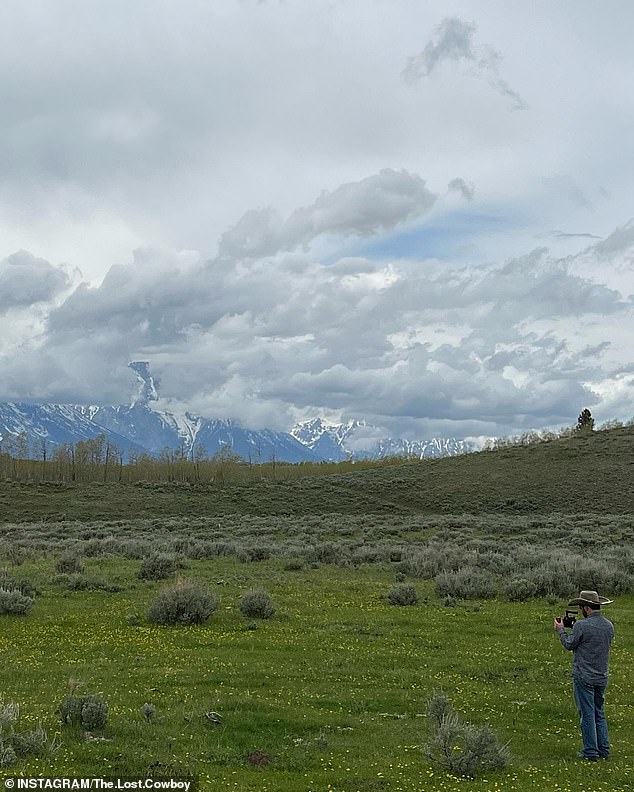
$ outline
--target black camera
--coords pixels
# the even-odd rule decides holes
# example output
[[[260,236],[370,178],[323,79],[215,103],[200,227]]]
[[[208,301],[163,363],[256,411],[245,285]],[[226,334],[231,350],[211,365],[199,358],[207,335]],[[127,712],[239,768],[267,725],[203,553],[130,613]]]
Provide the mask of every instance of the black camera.
[[[576,620],[576,611],[566,610],[566,615],[562,618],[564,628],[572,628]]]

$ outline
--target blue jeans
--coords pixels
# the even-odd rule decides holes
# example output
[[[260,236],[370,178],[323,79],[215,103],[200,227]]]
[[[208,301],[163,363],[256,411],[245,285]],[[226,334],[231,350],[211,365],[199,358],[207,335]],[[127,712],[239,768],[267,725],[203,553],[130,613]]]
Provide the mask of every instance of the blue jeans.
[[[607,724],[604,711],[605,686],[588,684],[575,678],[573,684],[574,699],[580,716],[580,722],[583,745],[583,756],[589,759],[608,756],[610,749]]]

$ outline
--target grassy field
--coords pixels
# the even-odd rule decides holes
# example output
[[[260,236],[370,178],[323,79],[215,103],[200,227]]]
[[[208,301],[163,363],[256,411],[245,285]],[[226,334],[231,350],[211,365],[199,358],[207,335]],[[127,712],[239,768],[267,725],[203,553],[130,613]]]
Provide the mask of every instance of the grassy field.
[[[338,475],[334,473],[291,481],[253,481],[243,485],[156,483],[120,484],[29,483],[0,481],[0,519],[7,522],[40,519],[129,519],[148,516],[206,516],[212,514],[298,515],[336,513],[353,514],[521,514],[580,513],[631,514],[634,510],[634,427],[578,435],[565,439],[496,451],[389,466]]]
[[[204,789],[339,792],[463,790],[614,792],[634,788],[634,707],[631,697],[634,661],[634,520],[629,513],[632,430],[617,430],[597,436],[435,462],[285,484],[222,489],[116,485],[72,487],[4,483],[0,487],[0,567],[12,578],[28,580],[38,592],[27,616],[0,616],[0,687],[3,699],[20,704],[23,728],[41,723],[61,744],[54,756],[24,758],[0,771],[1,778],[19,775],[101,776],[194,775]],[[580,738],[569,678],[571,656],[561,648],[551,621],[588,580],[617,601],[605,611],[617,628],[607,705],[613,749],[610,761],[586,765],[576,758]],[[425,705],[432,692],[442,690],[466,720],[491,726],[513,753],[510,767],[473,779],[457,778],[431,764],[420,749],[432,733]],[[173,575],[200,582],[214,591],[221,603],[206,624],[186,628],[149,625],[146,611],[165,582],[138,579],[142,559],[159,550],[183,564]],[[61,723],[55,709],[67,694],[70,679],[80,681],[79,693],[102,695],[110,707],[107,727],[91,736]],[[275,599],[276,613],[268,620],[245,619],[237,607],[244,592],[263,587]],[[397,583],[415,586],[420,602],[412,607],[392,606],[386,596]],[[454,596],[450,587],[468,569],[468,587],[485,579],[487,594]],[[55,565],[65,553],[85,559],[83,572],[59,575]],[[538,594],[513,602],[519,579],[534,585]],[[598,507],[590,509],[591,495],[612,480]],[[143,717],[143,704],[155,707],[154,718]],[[534,468],[535,453],[549,471]]]
[[[36,562],[20,570],[43,589],[32,612],[26,618],[3,618],[0,645],[3,659],[2,686],[5,698],[20,702],[25,723],[42,719],[49,731],[58,733],[63,746],[55,757],[21,762],[20,774],[145,776],[154,769],[198,776],[206,788],[245,790],[465,790],[626,790],[634,776],[634,710],[631,699],[631,672],[634,650],[632,597],[623,597],[610,611],[618,632],[608,704],[615,753],[609,763],[587,766],[575,759],[578,738],[569,682],[570,660],[552,630],[552,617],[565,606],[535,601],[519,605],[497,601],[443,608],[426,582],[416,584],[422,601],[415,607],[392,607],[384,597],[393,584],[393,571],[374,564],[353,570],[331,566],[288,571],[276,560],[245,565],[232,558],[192,563],[187,576],[207,583],[220,593],[221,607],[204,626],[172,628],[128,624],[129,613],[143,613],[161,583],[145,583],[134,578],[138,563],[114,558],[89,561],[86,574],[119,582],[122,592],[68,591],[55,582],[51,563]],[[441,688],[469,721],[490,723],[504,741],[509,741],[514,758],[510,769],[489,774],[482,780],[458,780],[430,766],[420,751],[430,728],[424,716],[428,695]],[[111,709],[103,740],[87,741],[76,731],[61,728],[54,712],[71,678],[82,681],[82,692],[103,694]],[[278,607],[274,618],[253,625],[236,608],[241,594],[251,587],[265,587]],[[250,767],[247,757],[258,750],[272,760],[268,766]],[[140,711],[145,702],[156,706],[156,718],[148,722]],[[222,717],[222,725],[212,725],[204,715],[212,710]]]

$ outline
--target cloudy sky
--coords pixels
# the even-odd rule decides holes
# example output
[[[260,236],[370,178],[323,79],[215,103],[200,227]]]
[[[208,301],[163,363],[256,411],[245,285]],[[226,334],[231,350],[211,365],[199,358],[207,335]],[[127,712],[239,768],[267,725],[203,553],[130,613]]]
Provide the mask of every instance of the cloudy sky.
[[[248,426],[287,429],[302,418],[364,419],[380,432],[412,439],[496,435],[572,424],[584,406],[600,421],[634,415],[634,100],[634,4],[627,0],[514,3],[495,0],[195,0],[2,0],[0,15],[0,400],[127,403],[136,387],[129,360],[147,360],[161,385],[159,407],[238,419]]]

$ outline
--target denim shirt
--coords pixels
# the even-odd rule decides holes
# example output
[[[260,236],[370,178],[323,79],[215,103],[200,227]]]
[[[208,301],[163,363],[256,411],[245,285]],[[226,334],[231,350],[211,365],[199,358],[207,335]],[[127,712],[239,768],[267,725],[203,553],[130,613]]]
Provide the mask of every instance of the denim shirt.
[[[569,636],[563,628],[559,632],[560,640],[565,649],[574,652],[574,657],[572,671],[573,678],[590,685],[607,685],[608,675],[609,652],[614,633],[614,628],[611,622],[602,615],[600,611],[593,611],[587,618],[576,621]]]

